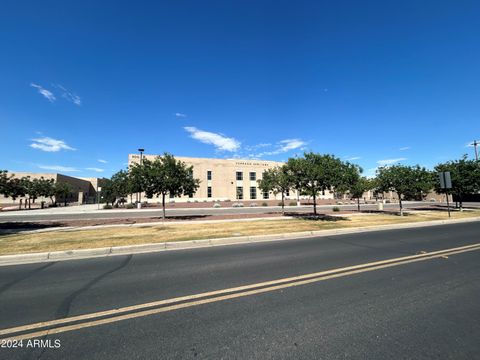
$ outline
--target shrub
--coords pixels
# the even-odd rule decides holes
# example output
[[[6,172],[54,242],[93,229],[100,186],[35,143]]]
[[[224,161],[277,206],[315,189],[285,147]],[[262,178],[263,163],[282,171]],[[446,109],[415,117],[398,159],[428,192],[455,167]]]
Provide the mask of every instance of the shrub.
[[[339,205],[343,205],[343,202],[339,201],[337,201],[336,204]]]
[[[127,205],[125,206],[127,209],[131,209],[135,208],[135,205],[131,203],[127,203],[129,204],[125,204]]]
[[[289,204],[289,206],[295,206],[298,204],[294,201],[291,201]]]
[[[232,207],[244,207],[244,204],[242,203],[234,203],[233,202]]]
[[[250,207],[258,207],[258,204],[256,203],[252,203],[251,202]]]
[[[232,200],[228,199],[223,200],[226,202],[230,202]]]
[[[221,204],[217,203],[216,203],[212,206],[215,208],[220,208],[221,206]]]
[[[268,203],[264,202],[263,201],[262,206],[266,206],[264,207],[268,206]]]
[[[110,205],[105,205],[104,204],[103,209],[112,209],[114,208]]]
[[[339,210],[341,209],[337,206],[334,206],[332,209],[332,211],[337,212],[341,211]]]
[[[278,204],[278,206],[282,206],[282,202],[278,202],[277,206]]]

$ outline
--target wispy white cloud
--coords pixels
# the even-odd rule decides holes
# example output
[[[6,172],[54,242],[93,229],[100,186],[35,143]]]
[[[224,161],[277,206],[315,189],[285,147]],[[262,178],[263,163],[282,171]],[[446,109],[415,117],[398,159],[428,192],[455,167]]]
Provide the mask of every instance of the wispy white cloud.
[[[393,159],[388,159],[378,160],[377,163],[380,167],[381,166],[391,165],[408,159],[406,158],[397,158]]]
[[[95,167],[88,167],[90,168],[85,168],[85,169],[90,171],[99,172],[99,173],[104,171],[104,169]]]
[[[44,137],[40,138],[32,139],[33,143],[30,144],[30,147],[47,152],[57,152],[61,150],[76,150],[75,148],[71,147],[64,142],[63,140],[59,140],[48,137]]]
[[[45,97],[48,100],[53,103],[56,99],[55,95],[50,91],[44,88],[40,85],[33,83],[31,83],[30,86],[37,89],[38,93]]]
[[[98,159],[97,161],[101,163],[105,163],[103,164],[109,163],[107,161],[102,159]]]
[[[177,112],[176,114],[175,112],[175,116],[178,118],[186,118],[187,116],[186,114]]]
[[[266,151],[255,155],[258,157],[261,157],[267,155],[276,155],[299,149],[302,151],[307,144],[308,143],[300,139],[297,138],[293,139],[287,139],[279,141],[276,145],[275,149],[271,151]]]
[[[185,130],[190,133],[191,137],[203,143],[213,145],[218,150],[225,151],[234,152],[240,149],[241,143],[237,140],[233,138],[224,136],[223,134],[210,132],[201,130],[194,127],[184,127]]]
[[[58,165],[37,165],[37,167],[41,169],[54,171],[61,172],[78,172],[79,170],[73,167],[70,167]]]
[[[398,149],[401,151],[405,151],[411,149],[411,147],[407,146],[406,147],[402,147]]]
[[[62,92],[62,95],[60,95],[68,101],[73,103],[78,106],[81,106],[82,102],[80,97],[74,93],[73,93],[68,90],[63,86],[59,84],[53,84],[51,85],[58,89]]]
[[[358,156],[355,156],[351,157],[345,158],[346,161],[352,161],[361,159],[362,158]]]
[[[258,143],[260,144],[252,145],[248,145],[244,147],[246,151],[255,151],[261,148],[269,147],[273,145],[270,143]]]

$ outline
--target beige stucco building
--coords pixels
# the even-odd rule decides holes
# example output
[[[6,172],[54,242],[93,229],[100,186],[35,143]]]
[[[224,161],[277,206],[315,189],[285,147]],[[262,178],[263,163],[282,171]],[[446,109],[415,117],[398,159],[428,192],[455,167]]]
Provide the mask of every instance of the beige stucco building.
[[[247,200],[258,201],[280,199],[281,195],[274,196],[274,194],[262,193],[258,186],[258,182],[262,177],[263,172],[267,169],[283,165],[282,162],[259,160],[224,159],[179,157],[174,158],[185,163],[189,166],[193,166],[193,176],[200,180],[200,186],[193,197],[184,196],[169,199],[176,201],[213,201],[217,200],[222,201],[226,200],[237,201]],[[140,161],[140,154],[129,154],[128,161],[129,166]],[[290,191],[285,198],[294,200],[298,198],[295,191]],[[327,191],[326,194],[319,196],[319,199],[330,199],[334,196]],[[143,155],[144,159],[153,160],[159,155]],[[158,198],[147,199],[142,195],[142,200],[153,202],[157,202]]]
[[[8,172],[16,178],[29,177],[31,180],[45,178],[43,179],[50,180],[52,179],[56,182],[66,183],[70,185],[73,191],[67,196],[66,202],[70,203],[93,203],[96,201],[97,187],[102,180],[98,178],[79,178],[56,173],[42,173],[20,172]],[[18,197],[15,201],[9,197],[0,196],[0,204],[15,204],[21,202],[19,201],[25,202],[25,197]],[[38,204],[43,201],[50,202],[49,198],[45,199],[45,198],[40,197],[36,200]],[[60,198],[56,201],[62,202],[66,199]]]

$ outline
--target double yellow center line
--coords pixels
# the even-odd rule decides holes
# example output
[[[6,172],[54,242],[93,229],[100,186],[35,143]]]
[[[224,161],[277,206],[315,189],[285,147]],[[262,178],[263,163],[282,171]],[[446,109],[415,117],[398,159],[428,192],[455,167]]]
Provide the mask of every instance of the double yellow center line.
[[[147,316],[194,306],[259,294],[322,281],[390,267],[439,258],[471,251],[480,250],[480,243],[470,245],[431,252],[351,266],[286,278],[231,288],[173,298],[110,310],[53,320],[4,329],[0,330],[0,338],[7,340],[18,340],[29,339],[112,323],[124,320]]]

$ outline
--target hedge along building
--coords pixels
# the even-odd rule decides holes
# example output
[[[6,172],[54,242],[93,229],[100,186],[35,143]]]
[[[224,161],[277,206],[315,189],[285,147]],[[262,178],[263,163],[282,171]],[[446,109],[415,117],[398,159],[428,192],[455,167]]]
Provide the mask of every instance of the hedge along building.
[[[170,197],[170,201],[178,201],[182,202],[191,201],[223,201],[227,200],[236,201],[244,201],[281,200],[281,194],[263,193],[258,186],[258,180],[262,179],[263,172],[268,169],[283,165],[284,163],[275,161],[257,160],[227,159],[199,158],[185,157],[174,157],[189,166],[193,166],[193,177],[200,180],[200,186],[193,196]],[[128,161],[129,167],[140,162],[140,154],[129,154]],[[286,199],[297,199],[297,193],[293,190],[286,194]],[[334,195],[326,191],[324,195],[319,195],[318,199],[332,199]],[[147,199],[143,194],[141,199],[150,202],[155,202],[160,201],[160,198]],[[143,159],[147,159],[152,161],[159,155],[143,155]]]

